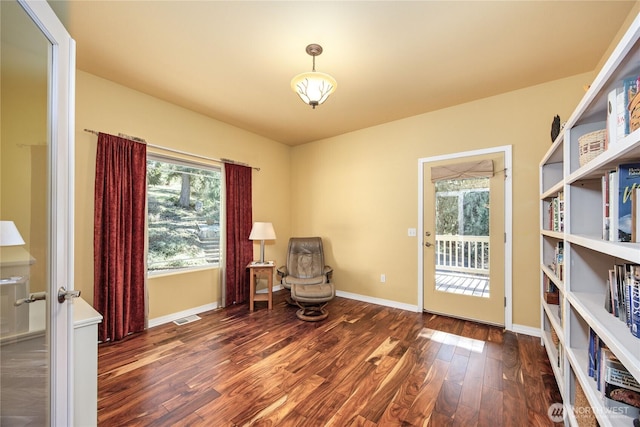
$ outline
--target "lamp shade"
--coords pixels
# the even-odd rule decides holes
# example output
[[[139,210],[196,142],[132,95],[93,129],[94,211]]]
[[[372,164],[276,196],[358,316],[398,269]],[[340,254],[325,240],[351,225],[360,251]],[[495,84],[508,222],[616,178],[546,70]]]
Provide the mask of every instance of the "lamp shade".
[[[23,239],[13,221],[0,221],[0,246],[13,246],[24,245],[25,243]]]
[[[318,105],[322,104],[335,90],[337,86],[336,80],[332,76],[320,72],[312,71],[299,74],[292,79],[291,84],[292,88],[306,104],[310,105],[314,108]]]
[[[276,235],[272,223],[268,222],[255,222],[250,233],[249,240],[276,240]]]

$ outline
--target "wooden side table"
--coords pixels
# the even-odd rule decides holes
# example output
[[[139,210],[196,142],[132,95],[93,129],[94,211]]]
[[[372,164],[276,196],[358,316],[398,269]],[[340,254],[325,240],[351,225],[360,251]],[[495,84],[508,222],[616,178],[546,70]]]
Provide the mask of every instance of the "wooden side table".
[[[246,267],[249,269],[250,277],[250,299],[249,306],[250,312],[254,312],[254,301],[268,301],[268,310],[272,310],[273,302],[273,278],[275,267],[275,262],[270,261],[263,263],[258,263],[252,262]],[[260,276],[267,276],[267,294],[256,294],[256,278]]]

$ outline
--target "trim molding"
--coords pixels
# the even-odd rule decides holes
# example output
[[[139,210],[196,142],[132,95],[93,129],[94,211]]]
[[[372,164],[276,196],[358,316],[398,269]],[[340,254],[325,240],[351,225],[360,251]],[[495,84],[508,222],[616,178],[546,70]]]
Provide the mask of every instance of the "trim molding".
[[[198,314],[208,311],[216,309],[219,307],[217,302],[216,302],[185,310],[180,312],[175,313],[148,320],[148,328],[159,326],[187,316]]]
[[[542,336],[540,328],[523,325],[513,324],[512,331],[512,332],[527,335],[536,337],[540,338]]]
[[[418,229],[417,233],[418,277],[418,299],[417,304],[420,311],[424,308],[424,247],[422,237],[424,233],[424,170],[426,163],[437,161],[462,158],[472,156],[496,153],[503,153],[505,170],[506,172],[504,186],[504,223],[505,245],[504,280],[504,295],[505,299],[504,316],[505,329],[513,331],[514,327],[512,322],[513,312],[513,297],[512,293],[513,287],[512,267],[513,259],[513,211],[512,164],[513,160],[512,145],[505,145],[489,148],[423,158],[418,158]]]
[[[356,294],[337,290],[335,295],[342,297],[350,299],[374,304],[388,307],[401,309],[407,311],[415,312],[419,312],[419,308],[415,305],[402,303],[395,301],[377,298],[364,295]]]

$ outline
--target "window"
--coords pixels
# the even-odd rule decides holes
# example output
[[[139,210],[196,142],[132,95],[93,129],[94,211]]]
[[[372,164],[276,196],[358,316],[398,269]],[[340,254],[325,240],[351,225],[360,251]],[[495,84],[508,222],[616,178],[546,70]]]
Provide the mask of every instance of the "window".
[[[148,250],[147,261],[149,273],[155,273],[173,271],[198,267],[218,265],[220,256],[220,210],[221,172],[219,168],[187,162],[180,160],[154,156],[148,156],[147,165]]]

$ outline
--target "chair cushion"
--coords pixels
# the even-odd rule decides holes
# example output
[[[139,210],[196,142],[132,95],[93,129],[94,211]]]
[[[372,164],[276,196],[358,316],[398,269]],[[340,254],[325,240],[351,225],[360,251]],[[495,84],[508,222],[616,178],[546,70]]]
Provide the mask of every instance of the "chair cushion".
[[[302,284],[292,284],[291,291],[291,298],[296,301],[310,303],[320,303],[329,301],[335,297],[335,288],[333,283],[323,283],[321,284],[314,284],[310,285]]]
[[[283,284],[290,286],[294,284],[307,285],[318,285],[326,282],[326,276],[323,275],[315,277],[305,278],[291,276],[287,276],[283,278]]]
[[[287,262],[288,275],[300,278],[314,278],[323,274],[324,266],[324,256],[322,242],[321,238],[317,237],[307,237],[305,238],[291,238],[289,242]]]

